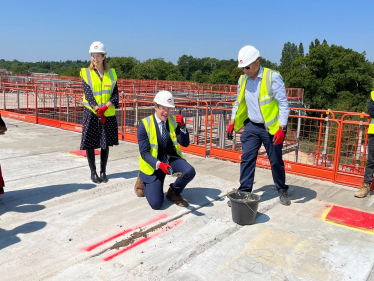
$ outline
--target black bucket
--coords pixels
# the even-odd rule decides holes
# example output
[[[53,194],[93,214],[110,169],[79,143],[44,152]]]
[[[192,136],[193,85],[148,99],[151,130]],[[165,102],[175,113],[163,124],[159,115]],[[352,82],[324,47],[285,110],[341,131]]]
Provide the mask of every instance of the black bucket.
[[[242,225],[249,225],[254,223],[256,218],[258,208],[260,200],[260,196],[253,194],[249,192],[243,192],[237,191],[239,192],[229,194],[228,197],[230,199],[231,203],[232,218],[235,223]]]

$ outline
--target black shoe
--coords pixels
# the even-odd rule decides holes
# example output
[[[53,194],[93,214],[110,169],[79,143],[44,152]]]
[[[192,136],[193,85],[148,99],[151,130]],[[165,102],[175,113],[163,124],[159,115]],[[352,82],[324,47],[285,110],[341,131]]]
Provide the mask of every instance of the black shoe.
[[[228,200],[227,203],[228,206],[231,207],[231,200]]]
[[[289,200],[288,192],[286,191],[279,191],[278,193],[280,201],[281,204],[287,206],[289,206],[291,203],[290,198]]]
[[[105,172],[100,172],[100,178],[102,182],[107,183],[108,181],[108,179]]]
[[[102,181],[98,176],[96,172],[92,172],[94,173],[91,173],[91,180],[95,183],[101,183]]]

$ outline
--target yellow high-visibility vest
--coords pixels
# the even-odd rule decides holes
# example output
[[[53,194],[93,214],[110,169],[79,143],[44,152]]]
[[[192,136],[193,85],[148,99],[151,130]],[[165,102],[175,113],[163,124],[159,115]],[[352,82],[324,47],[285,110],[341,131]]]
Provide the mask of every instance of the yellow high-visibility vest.
[[[274,97],[271,85],[272,83],[271,76],[274,71],[267,68],[263,68],[263,75],[260,88],[259,97],[259,103],[261,112],[265,122],[265,126],[268,130],[270,134],[274,135],[279,128],[280,121],[279,120],[279,107],[278,103]],[[248,77],[247,75],[241,75],[240,80],[240,91],[238,100],[239,106],[235,118],[235,132],[239,131],[244,125],[244,121],[248,118],[247,105],[245,99],[245,90],[246,84]]]
[[[82,68],[80,74],[82,78],[90,87],[93,93],[94,98],[98,105],[100,107],[104,106],[110,99],[115,86],[117,80],[117,76],[115,70],[111,68],[108,69],[108,71],[105,71],[103,77],[101,82],[101,80],[94,70],[90,70],[89,68]],[[106,111],[104,115],[107,116],[115,116],[115,106],[110,106]],[[96,112],[89,104],[84,94],[83,96],[83,103],[85,107],[89,109],[96,114]]]
[[[374,134],[374,118],[372,119],[370,119],[369,129],[368,130],[368,134]],[[372,91],[371,94],[371,98],[374,102],[374,91]]]
[[[147,132],[148,137],[150,144],[150,154],[157,159],[158,153],[158,147],[157,136],[156,125],[154,121],[153,115],[151,115],[141,120],[143,123]],[[172,141],[176,152],[183,160],[184,158],[177,140],[177,137],[175,132],[177,125],[175,118],[175,116],[168,117],[170,136]],[[139,155],[139,165],[140,169],[144,174],[151,175],[154,173],[154,168],[149,164]]]

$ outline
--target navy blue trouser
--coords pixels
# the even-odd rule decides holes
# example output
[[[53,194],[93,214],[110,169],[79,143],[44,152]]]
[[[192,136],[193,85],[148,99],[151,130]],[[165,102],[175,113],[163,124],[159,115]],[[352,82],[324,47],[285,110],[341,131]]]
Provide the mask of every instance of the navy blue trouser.
[[[160,209],[162,206],[164,200],[163,187],[165,176],[161,169],[155,171],[156,178],[153,182],[149,183],[143,183],[144,187],[145,196],[150,206],[154,209]],[[180,158],[169,159],[169,163],[173,170],[173,172],[182,172],[182,177],[178,177],[171,187],[177,194],[181,193],[189,182],[194,178],[196,173],[194,168],[186,161]]]
[[[374,136],[373,134],[369,134],[367,152],[368,156],[364,172],[364,179],[363,183],[369,184],[370,186],[373,180],[374,168]]]
[[[241,191],[252,192],[255,174],[255,169],[258,151],[263,143],[271,165],[272,177],[278,192],[282,190],[287,191],[288,187],[285,183],[285,172],[284,163],[282,159],[282,152],[283,142],[278,145],[274,145],[272,141],[273,137],[270,133],[268,133],[263,124],[255,123],[249,121],[245,126],[244,131],[241,136],[242,150],[243,154],[242,155],[240,167],[240,186],[238,190]]]

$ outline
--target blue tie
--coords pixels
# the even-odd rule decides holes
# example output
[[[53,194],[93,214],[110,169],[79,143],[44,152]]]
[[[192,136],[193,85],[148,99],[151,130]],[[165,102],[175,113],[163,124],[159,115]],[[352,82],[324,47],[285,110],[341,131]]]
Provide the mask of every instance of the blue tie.
[[[162,133],[161,135],[162,143],[164,151],[166,150],[167,136],[165,122],[162,121]],[[167,163],[168,163],[167,155],[165,154],[164,154],[162,162]]]

